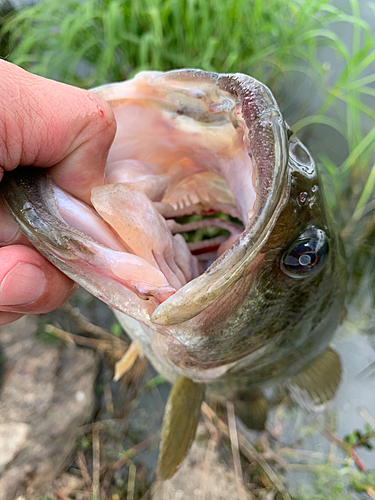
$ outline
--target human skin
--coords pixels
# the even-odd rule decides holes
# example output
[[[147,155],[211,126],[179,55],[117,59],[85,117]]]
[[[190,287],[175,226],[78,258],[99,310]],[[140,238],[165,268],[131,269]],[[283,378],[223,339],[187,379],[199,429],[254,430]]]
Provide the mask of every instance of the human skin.
[[[10,171],[21,165],[32,165],[36,167],[48,168],[55,183],[65,190],[89,203],[84,193],[90,193],[91,188],[103,184],[105,166],[107,155],[115,134],[116,126],[111,108],[99,96],[84,90],[56,82],[31,74],[8,62],[0,60],[0,182],[5,171]],[[71,297],[76,289],[74,283],[40,255],[22,234],[0,203],[0,325],[10,323],[26,313],[43,313],[53,310]]]

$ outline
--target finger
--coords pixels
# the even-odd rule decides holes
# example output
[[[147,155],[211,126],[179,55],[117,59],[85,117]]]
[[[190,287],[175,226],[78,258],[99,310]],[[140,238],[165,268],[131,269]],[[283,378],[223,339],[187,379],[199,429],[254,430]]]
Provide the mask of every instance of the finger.
[[[22,317],[22,314],[13,313],[1,312],[0,313],[0,326],[2,326],[11,323],[11,322],[15,321],[21,317]]]
[[[114,138],[116,127],[113,113],[109,105],[98,96],[89,92],[85,92],[86,104],[87,112],[90,113],[90,118],[76,137],[71,148],[76,148],[60,162],[53,166],[50,170],[51,176],[55,183],[70,193],[86,202],[90,204],[91,189],[104,184],[104,173],[108,152]]]
[[[56,183],[72,194],[88,202],[91,187],[103,184],[105,164],[109,148],[114,138],[116,127],[114,116],[110,106],[97,95],[90,92],[33,75],[7,62],[0,60],[0,72],[2,76],[0,83],[0,165],[6,170],[14,169],[19,165],[30,165],[42,167],[53,167],[51,174]]]
[[[0,311],[10,313],[43,313],[48,312],[58,307],[72,296],[77,287],[73,282],[42,257],[35,249],[19,245],[11,245],[0,249],[0,260],[2,264],[0,270]]]

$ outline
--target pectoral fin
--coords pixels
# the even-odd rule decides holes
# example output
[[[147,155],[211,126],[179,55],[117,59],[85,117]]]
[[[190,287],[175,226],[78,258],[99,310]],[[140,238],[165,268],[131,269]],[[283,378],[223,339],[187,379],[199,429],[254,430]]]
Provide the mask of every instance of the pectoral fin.
[[[305,409],[310,410],[316,410],[334,397],[340,383],[342,370],[340,358],[337,352],[330,347],[296,376],[287,383],[292,399]]]
[[[194,439],[199,418],[200,413],[200,409],[204,394],[204,385],[198,384],[187,378],[180,376],[174,384],[168,398],[165,409],[162,427],[162,433],[157,470],[157,475],[158,479],[165,480],[171,478],[186,455]]]
[[[244,393],[243,397],[240,397],[234,401],[234,408],[236,414],[249,429],[258,430],[264,430],[267,417],[267,402],[260,390],[254,390],[251,392]]]
[[[125,353],[119,361],[115,364],[115,368],[113,380],[116,382],[126,373],[131,369],[135,362],[138,356],[143,358],[142,348],[138,343],[133,341]]]

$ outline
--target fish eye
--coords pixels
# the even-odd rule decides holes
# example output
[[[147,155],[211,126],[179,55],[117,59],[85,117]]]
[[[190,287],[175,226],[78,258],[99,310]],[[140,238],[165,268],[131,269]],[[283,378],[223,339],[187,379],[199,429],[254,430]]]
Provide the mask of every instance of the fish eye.
[[[313,273],[317,272],[322,266],[328,254],[329,247],[327,235],[322,229],[312,228],[301,234],[288,248],[288,249],[283,255],[281,262],[281,269],[288,275],[292,277],[301,278],[309,276]]]

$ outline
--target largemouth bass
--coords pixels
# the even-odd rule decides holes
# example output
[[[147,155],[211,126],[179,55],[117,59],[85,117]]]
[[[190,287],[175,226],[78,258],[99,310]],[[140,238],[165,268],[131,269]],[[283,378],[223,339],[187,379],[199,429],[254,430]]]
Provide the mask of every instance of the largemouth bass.
[[[164,72],[142,72],[132,80],[93,89],[111,104],[117,121],[117,134],[109,154],[106,171],[107,184],[91,190],[91,208],[54,185],[46,172],[30,168],[19,168],[5,175],[0,185],[2,202],[17,221],[28,238],[49,260],[70,277],[115,309],[117,317],[133,340],[137,341],[156,369],[176,386],[167,405],[159,474],[163,479],[172,475],[194,436],[204,384],[208,393],[234,398],[252,390],[255,395],[263,384],[286,381],[296,399],[318,405],[333,396],[340,376],[340,364],[333,351],[326,349],[342,317],[346,286],[345,263],[341,242],[325,206],[316,166],[310,154],[285,122],[270,89],[254,79],[241,74],[223,75],[194,70]],[[165,459],[173,454],[169,430],[181,436],[174,449],[183,448],[171,466]],[[187,404],[191,407],[192,418],[183,418]],[[205,237],[191,242],[197,232]],[[182,399],[181,391],[191,396]]]

